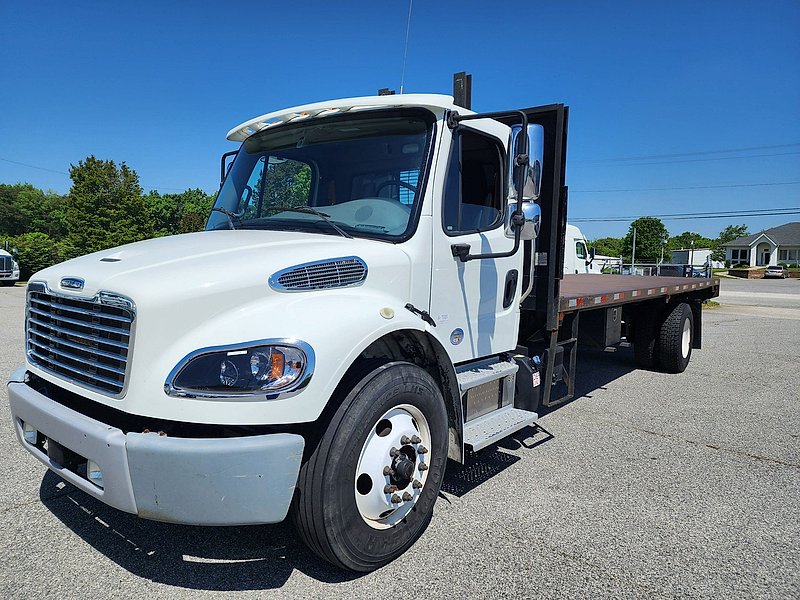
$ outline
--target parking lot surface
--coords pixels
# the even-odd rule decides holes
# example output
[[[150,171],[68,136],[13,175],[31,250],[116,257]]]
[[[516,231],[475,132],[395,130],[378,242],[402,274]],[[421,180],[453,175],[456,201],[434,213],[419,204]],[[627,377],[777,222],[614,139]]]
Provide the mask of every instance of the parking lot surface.
[[[445,597],[788,598],[800,597],[800,281],[722,281],[721,307],[705,310],[704,349],[695,352],[685,374],[671,375],[634,369],[631,349],[580,354],[576,400],[541,417],[539,425],[473,456],[464,469],[451,464],[430,528],[408,554],[373,574],[353,575],[333,569],[302,547],[289,524],[253,527],[205,528],[153,523],[109,508],[59,480],[19,447],[12,432],[5,387],[0,393],[0,597],[118,598],[224,596],[228,597],[423,598]],[[0,288],[0,375],[4,380],[23,359],[24,288]]]

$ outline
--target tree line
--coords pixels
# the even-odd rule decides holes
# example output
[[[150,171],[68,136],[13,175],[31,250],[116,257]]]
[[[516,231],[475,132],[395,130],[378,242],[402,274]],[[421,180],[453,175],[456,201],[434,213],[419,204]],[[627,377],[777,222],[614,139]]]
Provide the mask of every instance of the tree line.
[[[692,246],[696,249],[707,248],[712,250],[712,259],[716,261],[725,261],[724,244],[738,238],[749,235],[747,225],[729,225],[722,229],[716,238],[705,237],[695,232],[687,231],[671,237],[666,227],[660,219],[653,217],[642,217],[632,222],[626,236],[621,238],[607,237],[595,239],[592,243],[598,255],[621,257],[630,261],[633,251],[634,229],[636,233],[635,257],[637,262],[660,262],[663,255],[663,261],[669,263],[673,250],[688,249]]]
[[[216,196],[199,189],[189,189],[180,193],[162,195],[155,191],[143,192],[137,172],[125,164],[90,156],[70,168],[71,188],[66,195],[41,190],[29,184],[0,184],[0,241],[7,241],[21,269],[20,277],[24,280],[37,271],[53,264],[85,254],[149,238],[198,231],[202,229]]]

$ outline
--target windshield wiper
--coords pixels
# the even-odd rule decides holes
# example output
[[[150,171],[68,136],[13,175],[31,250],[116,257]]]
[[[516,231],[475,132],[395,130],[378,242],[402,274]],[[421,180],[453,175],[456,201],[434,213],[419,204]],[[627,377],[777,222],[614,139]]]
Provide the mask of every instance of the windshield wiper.
[[[310,206],[287,206],[276,205],[267,207],[267,210],[279,212],[284,211],[311,214],[318,216],[332,227],[342,236],[349,239],[353,239],[353,237],[342,229],[334,222],[330,219],[330,215],[322,212]]]
[[[222,213],[226,216],[231,230],[235,230],[236,228],[233,221],[233,217],[240,219],[241,215],[231,211],[223,207],[212,207],[211,211],[214,212],[214,211]]]

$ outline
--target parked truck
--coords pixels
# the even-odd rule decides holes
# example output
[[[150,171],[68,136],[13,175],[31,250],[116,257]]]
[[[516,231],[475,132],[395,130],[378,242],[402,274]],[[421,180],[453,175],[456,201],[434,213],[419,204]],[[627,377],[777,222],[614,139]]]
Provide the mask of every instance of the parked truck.
[[[269,113],[236,126],[227,137],[241,146],[222,161],[223,182],[204,232],[142,241],[64,262],[33,275],[27,289],[25,364],[12,375],[8,388],[13,423],[22,446],[62,478],[105,504],[148,519],[195,525],[273,524],[291,515],[301,539],[319,556],[344,569],[369,572],[403,554],[427,528],[449,459],[458,461],[536,422],[538,409],[563,404],[574,395],[578,342],[605,347],[629,340],[639,366],[680,373],[701,344],[701,302],[718,294],[719,280],[563,275],[568,192],[564,181],[568,109],[563,104],[481,114],[457,106],[450,96],[411,94],[327,101]]]
[[[566,228],[563,268],[564,274],[599,274],[603,271],[601,262],[595,260],[596,251],[594,247],[591,247],[581,231],[577,226],[567,223]]]
[[[0,285],[7,286],[13,286],[19,280],[20,272],[18,263],[16,262],[11,254],[5,250],[0,249]]]

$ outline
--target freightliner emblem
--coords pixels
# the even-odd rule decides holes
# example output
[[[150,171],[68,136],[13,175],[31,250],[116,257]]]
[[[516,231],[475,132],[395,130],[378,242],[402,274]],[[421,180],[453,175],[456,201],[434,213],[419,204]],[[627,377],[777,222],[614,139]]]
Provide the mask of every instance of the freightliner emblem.
[[[68,289],[81,290],[84,286],[84,280],[80,278],[70,277],[61,278],[60,287]]]

